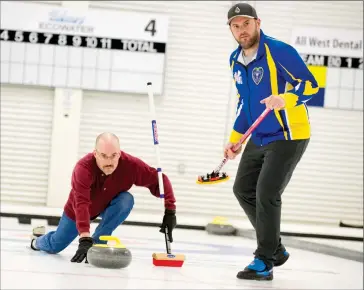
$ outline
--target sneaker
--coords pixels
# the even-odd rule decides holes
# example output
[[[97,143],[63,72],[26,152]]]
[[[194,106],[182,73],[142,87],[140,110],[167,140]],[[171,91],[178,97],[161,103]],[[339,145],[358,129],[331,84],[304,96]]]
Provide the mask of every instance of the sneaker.
[[[272,268],[268,268],[268,266],[261,260],[257,258],[255,258],[253,262],[252,262],[242,271],[238,272],[237,277],[237,278],[241,279],[254,280],[273,280],[273,266]]]
[[[40,250],[35,246],[35,242],[38,237],[45,235],[45,227],[43,226],[39,226],[34,228],[33,229],[31,237],[31,246],[30,244],[31,249],[38,251]]]
[[[33,238],[35,238],[39,237],[43,235],[45,235],[45,226],[39,226],[34,228],[33,229],[32,234]]]
[[[277,267],[282,265],[287,261],[290,256],[288,252],[283,248],[276,252],[274,256],[274,264],[273,262],[274,267]]]

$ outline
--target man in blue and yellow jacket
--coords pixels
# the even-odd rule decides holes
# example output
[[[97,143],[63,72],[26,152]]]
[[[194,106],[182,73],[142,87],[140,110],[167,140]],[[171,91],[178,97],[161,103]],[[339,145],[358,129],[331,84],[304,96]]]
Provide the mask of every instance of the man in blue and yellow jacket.
[[[258,245],[253,262],[237,274],[239,279],[273,280],[273,266],[279,266],[285,263],[289,256],[280,239],[281,197],[283,192],[292,176],[294,170],[306,149],[310,138],[310,124],[306,102],[315,96],[319,90],[317,82],[295,49],[290,45],[264,34],[260,27],[261,20],[257,16],[255,9],[247,3],[240,3],[233,6],[228,13],[228,23],[233,36],[240,46],[230,55],[230,66],[238,94],[238,101],[235,120],[229,142],[226,146],[224,153],[227,158],[233,159],[242,151],[241,147],[233,153],[232,148],[264,110],[268,108],[273,109],[254,131],[246,145],[240,161],[233,189],[235,195],[256,231]]]

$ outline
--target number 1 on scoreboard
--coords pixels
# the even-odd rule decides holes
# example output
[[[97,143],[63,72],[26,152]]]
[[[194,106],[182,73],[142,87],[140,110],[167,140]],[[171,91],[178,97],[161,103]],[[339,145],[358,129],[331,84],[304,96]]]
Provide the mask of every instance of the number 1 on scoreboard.
[[[111,39],[109,38],[103,38],[100,40],[102,48],[110,49],[111,47]]]

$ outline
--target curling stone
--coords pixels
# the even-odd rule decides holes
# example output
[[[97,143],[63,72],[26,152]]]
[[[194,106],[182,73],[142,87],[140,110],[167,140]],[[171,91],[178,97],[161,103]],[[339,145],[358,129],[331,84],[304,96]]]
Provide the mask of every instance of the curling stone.
[[[227,220],[226,218],[222,217],[215,217],[211,223],[208,223],[207,227],[206,225],[206,230],[209,234],[222,235],[234,235],[236,231],[236,228],[230,224],[226,222]]]
[[[100,240],[110,241],[114,241],[116,245],[100,244],[95,244],[88,250],[87,255],[87,259],[90,264],[97,267],[102,268],[118,269],[127,267],[131,263],[132,257],[131,252],[123,245],[117,237],[111,236],[100,236]]]

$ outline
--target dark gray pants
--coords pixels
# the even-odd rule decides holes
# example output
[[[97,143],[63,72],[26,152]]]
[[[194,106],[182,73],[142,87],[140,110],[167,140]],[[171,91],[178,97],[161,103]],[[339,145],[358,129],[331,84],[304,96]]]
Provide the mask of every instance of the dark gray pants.
[[[261,259],[269,266],[273,266],[273,256],[276,251],[283,247],[280,242],[281,203],[282,205],[281,196],[292,176],[293,172],[306,149],[310,139],[305,140],[288,140],[276,141],[264,146],[257,146],[249,139],[240,161],[233,189],[234,194],[247,215],[256,232],[257,242],[258,246],[254,256]]]

